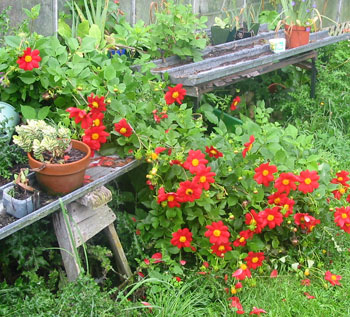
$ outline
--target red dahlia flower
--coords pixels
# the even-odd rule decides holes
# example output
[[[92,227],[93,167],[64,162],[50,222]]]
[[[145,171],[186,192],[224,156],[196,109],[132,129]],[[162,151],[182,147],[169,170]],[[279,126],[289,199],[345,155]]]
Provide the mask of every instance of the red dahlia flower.
[[[170,240],[171,244],[179,248],[180,249],[184,247],[190,247],[190,246],[192,239],[192,234],[187,227],[183,229],[180,229],[176,232],[172,233],[173,238]]]
[[[206,148],[205,152],[208,153],[209,157],[214,157],[216,158],[223,157],[223,153],[222,153],[212,146],[208,147],[207,145]]]
[[[158,253],[153,254],[151,258],[154,259],[153,263],[158,263],[163,262],[162,259],[162,253],[158,252]]]
[[[316,181],[318,181],[320,177],[317,173],[316,171],[311,171],[307,170],[301,172],[299,178],[299,183],[298,190],[304,193],[304,194],[313,192],[313,191],[319,187],[319,183]]]
[[[212,224],[205,227],[209,230],[207,230],[204,235],[209,238],[210,243],[219,245],[228,243],[230,235],[229,230],[228,232],[228,227],[224,225],[222,221],[217,221],[219,222],[212,222]]]
[[[163,202],[166,202],[165,205],[171,208],[178,207],[180,207],[179,200],[178,202],[177,194],[173,192],[165,193],[165,191],[164,187],[160,187],[158,191],[158,198],[157,203],[160,204]]]
[[[245,246],[247,242],[247,240],[252,238],[254,234],[254,232],[250,230],[243,230],[245,231],[241,231],[239,235],[239,239],[238,237],[233,243],[234,246],[237,247],[241,246]]]
[[[34,68],[39,68],[39,62],[41,61],[41,57],[39,56],[40,52],[39,50],[35,49],[32,51],[30,47],[29,47],[23,51],[23,55],[18,58],[17,63],[20,66],[18,67],[26,71],[30,71]]]
[[[336,224],[338,226],[342,228],[347,224],[350,224],[350,207],[348,206],[346,207],[345,207],[336,208],[336,210],[334,214],[334,221]]]
[[[212,252],[216,254],[216,255],[220,257],[224,257],[225,253],[232,250],[232,247],[230,246],[230,242],[223,244],[215,244],[211,246],[211,248]]]
[[[116,131],[122,135],[126,137],[130,137],[131,136],[133,132],[131,127],[127,122],[125,118],[124,118],[119,121],[119,122],[114,124],[115,128],[115,132]]]
[[[255,140],[255,138],[253,134],[251,137],[250,135],[249,142],[245,143],[244,146],[245,147],[243,151],[242,150],[242,154],[243,158],[245,158],[248,151],[250,151],[252,147],[253,143]]]
[[[262,261],[265,259],[264,254],[263,252],[254,252],[250,251],[249,253],[248,251],[248,256],[244,259],[247,263],[247,266],[251,269],[256,269],[256,268],[261,266],[262,265]]]
[[[199,184],[192,181],[192,182],[188,180],[189,181],[182,182],[179,184],[180,186],[177,191],[177,196],[179,201],[182,202],[188,202],[188,201],[192,202],[197,199],[199,199],[202,193],[202,189],[199,185]]]
[[[238,104],[240,103],[241,99],[239,96],[236,96],[233,100],[230,107],[230,110],[234,111],[235,110],[236,110]]]
[[[273,174],[277,172],[277,167],[274,165],[269,165],[269,161],[268,163],[261,164],[260,166],[255,169],[256,174],[255,172],[254,178],[258,184],[262,184],[267,187],[269,186],[270,182],[274,180],[274,176]]]
[[[203,153],[199,150],[193,151],[195,150],[190,150],[187,158],[183,165],[184,168],[189,170],[191,174],[196,174],[199,169],[206,166],[204,165],[208,163],[208,162],[205,158],[205,154]]]
[[[166,93],[164,97],[165,100],[168,105],[172,104],[175,102],[179,103],[177,104],[182,104],[182,100],[183,100],[186,94],[186,90],[182,88],[183,86],[182,84],[178,84],[174,87],[168,87],[168,91]]]
[[[91,118],[93,126],[98,126],[103,125],[102,119],[103,121],[104,117],[104,114],[101,112],[89,112],[88,115],[89,118]]]
[[[232,275],[232,277],[234,277],[238,279],[239,280],[243,280],[247,277],[249,278],[251,277],[251,273],[249,269],[246,264],[241,264],[240,269],[236,270]]]
[[[281,173],[279,177],[276,179],[274,187],[275,186],[279,193],[284,192],[288,195],[291,189],[294,190],[296,190],[297,186],[296,186],[295,182],[298,182],[298,177],[292,173],[290,172],[288,173]]]
[[[345,171],[343,171],[336,173],[336,175],[337,177],[332,179],[331,182],[331,183],[336,184],[341,184],[345,186],[349,186],[348,185],[346,182],[350,179],[349,176],[348,178],[349,172]]]
[[[197,173],[195,177],[193,178],[193,182],[197,182],[200,186],[201,188],[205,190],[209,190],[210,186],[210,183],[214,183],[215,181],[213,177],[216,175],[214,172],[209,172],[211,171],[211,167],[209,167],[201,166],[197,171]]]
[[[110,134],[103,130],[105,130],[105,126],[101,126],[97,127],[92,127],[88,129],[85,130],[84,133],[83,141],[90,146],[92,150],[97,150],[100,148],[100,144],[107,142],[107,138],[106,137]],[[84,139],[85,136],[85,141]]]
[[[284,197],[281,201],[281,208],[280,212],[284,215],[283,216],[287,218],[287,217],[293,213],[293,207],[295,203],[295,201],[291,199],[287,198],[289,197]]]
[[[72,107],[69,108],[65,110],[70,113],[69,118],[74,118],[75,123],[77,124],[81,123],[81,125],[82,129],[86,129],[90,127],[91,127],[93,121],[90,119],[85,110],[82,110],[78,108]]]
[[[258,307],[253,307],[253,309],[249,314],[249,315],[253,315],[254,314],[260,316],[261,313],[267,313],[265,310],[257,308]]]
[[[243,308],[238,297],[236,295],[235,297],[231,297],[227,299],[232,301],[231,302],[230,308],[234,308],[238,309],[236,311],[237,314],[244,314]]]
[[[333,194],[335,199],[340,200],[343,195],[347,192],[349,186],[347,183],[345,187],[342,183],[339,188],[336,190],[332,191]]]
[[[253,231],[255,233],[261,233],[261,232],[263,228],[261,222],[257,213],[253,210],[250,211],[250,212],[245,215],[245,224],[247,224],[249,228],[249,230]]]
[[[270,204],[274,204],[278,206],[280,206],[282,205],[282,201],[286,198],[287,198],[287,194],[286,193],[282,193],[277,191],[269,196],[268,197],[268,203]]]
[[[259,217],[261,220],[263,228],[264,227],[267,225],[271,229],[275,228],[276,226],[280,226],[283,221],[283,216],[279,210],[279,209],[280,208],[276,207],[271,208],[273,209],[267,208],[259,213]]]
[[[325,276],[325,280],[330,282],[332,286],[338,285],[342,285],[338,282],[343,278],[339,275],[336,275],[330,272],[331,271],[326,271]]]
[[[88,106],[90,107],[92,112],[97,112],[106,111],[106,105],[104,102],[104,96],[99,97],[94,95],[92,92],[91,95],[87,97],[88,102]]]
[[[307,229],[307,232],[310,233],[316,225],[320,223],[320,220],[315,218],[307,213],[298,213],[294,215],[294,220],[295,224],[301,227],[301,229]]]

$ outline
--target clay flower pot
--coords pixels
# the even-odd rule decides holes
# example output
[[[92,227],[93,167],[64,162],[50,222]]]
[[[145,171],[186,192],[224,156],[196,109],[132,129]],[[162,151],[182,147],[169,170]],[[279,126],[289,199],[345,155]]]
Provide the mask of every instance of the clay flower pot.
[[[309,43],[310,29],[303,26],[293,25],[292,26],[285,24],[285,28],[286,44],[287,48],[292,49],[290,48],[295,48]]]
[[[85,171],[89,164],[90,160],[91,151],[88,145],[80,141],[72,140],[72,147],[86,153],[86,156],[80,160],[71,163],[63,164],[46,164],[42,170],[44,163],[34,159],[30,153],[28,153],[29,165],[32,169],[42,169],[36,172],[36,178],[41,188],[52,195],[65,195],[82,186],[84,179]]]

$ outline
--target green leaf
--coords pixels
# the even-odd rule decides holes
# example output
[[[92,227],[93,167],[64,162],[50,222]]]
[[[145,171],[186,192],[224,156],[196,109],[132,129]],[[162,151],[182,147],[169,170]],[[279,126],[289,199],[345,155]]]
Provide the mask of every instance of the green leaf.
[[[36,78],[33,72],[26,71],[23,75],[19,76],[19,77],[23,83],[28,84],[28,85],[34,83],[36,80]]]
[[[91,37],[84,37],[82,41],[82,46],[81,44],[82,52],[88,52],[95,51],[95,47],[96,39]]]
[[[106,67],[104,71],[104,78],[108,81],[109,81],[115,78],[116,76],[116,70],[114,68],[110,67]]]
[[[78,49],[79,45],[78,41],[76,41],[78,40],[74,38],[70,38],[67,40],[67,44],[72,51],[76,51]]]
[[[254,235],[252,239],[253,240],[248,240],[247,243],[248,249],[254,252],[257,252],[263,250],[265,246],[264,242],[262,241],[258,235]]]
[[[17,36],[5,36],[5,42],[8,46],[13,47],[19,47],[21,42],[21,38]]]
[[[50,107],[48,106],[46,106],[40,109],[39,110],[38,114],[37,115],[37,119],[42,120],[44,120],[46,118],[50,111]]]
[[[216,115],[212,112],[208,111],[205,111],[204,114],[208,121],[214,124],[218,124],[218,119]]]
[[[83,39],[89,34],[89,23],[87,20],[82,22],[78,25],[77,32],[77,36]]]
[[[166,211],[166,215],[168,219],[171,218],[177,217],[176,216],[177,214],[175,208],[168,208]]]
[[[72,37],[72,31],[69,25],[64,22],[64,21],[60,19],[58,25],[58,34],[64,38],[68,39],[67,42],[68,46],[71,46],[68,43],[69,40],[72,40],[71,35]],[[74,40],[76,40],[75,38]]]
[[[92,24],[89,31],[89,36],[94,38],[96,39],[96,43],[100,43],[102,38],[101,31],[98,25],[94,24]]]
[[[21,105],[21,112],[24,118],[27,119],[37,119],[37,116],[35,108],[29,106],[25,106]]]

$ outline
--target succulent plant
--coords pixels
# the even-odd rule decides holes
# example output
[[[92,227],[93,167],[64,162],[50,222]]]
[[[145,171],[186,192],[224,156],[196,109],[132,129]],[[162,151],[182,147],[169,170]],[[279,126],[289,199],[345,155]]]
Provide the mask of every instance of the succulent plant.
[[[27,125],[21,125],[16,127],[15,129],[18,135],[13,135],[13,142],[22,148],[24,151],[32,153],[35,159],[44,162],[64,162],[63,157],[69,146],[71,141],[70,132],[69,128],[52,126],[41,120],[28,120]]]

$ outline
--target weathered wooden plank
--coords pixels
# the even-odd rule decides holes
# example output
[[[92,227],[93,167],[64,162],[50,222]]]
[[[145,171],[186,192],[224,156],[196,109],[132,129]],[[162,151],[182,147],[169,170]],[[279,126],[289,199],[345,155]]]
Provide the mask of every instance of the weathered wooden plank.
[[[116,262],[117,263],[118,271],[125,275],[125,276],[130,277],[132,274],[127,260],[123,249],[116,231],[113,223],[104,229],[104,230],[110,243]]]
[[[112,192],[104,186],[102,186],[89,193],[78,199],[77,200],[76,202],[84,206],[89,208],[94,209],[106,204],[112,200]]]
[[[198,73],[193,72],[193,74],[187,74],[183,77],[181,73],[171,73],[170,76],[171,82],[174,84],[181,83],[185,86],[196,86],[203,83],[218,79],[249,69],[266,64],[276,62],[283,59],[328,45],[350,38],[350,34],[344,34],[337,37],[328,37],[320,41],[316,41],[312,43],[295,48],[287,50],[283,52],[276,54],[272,53],[262,57],[246,61],[231,65],[212,68],[212,69]]]
[[[144,162],[140,160],[134,160],[129,163],[121,167],[116,167],[109,173],[78,189],[62,197],[62,200],[64,204],[70,203],[83,196],[89,192],[95,189],[128,172]],[[10,224],[5,227],[0,229],[0,240],[25,227],[43,218],[57,210],[61,208],[58,200],[56,200],[51,203],[16,221]],[[90,171],[94,169],[90,169],[86,171],[89,176]]]
[[[116,217],[113,211],[109,207],[105,205],[95,209],[88,208],[84,206],[80,205],[76,203],[72,203],[67,206],[67,210],[72,218],[71,221],[71,225],[75,241],[76,247],[80,246],[101,231],[115,221]]]

